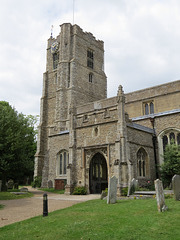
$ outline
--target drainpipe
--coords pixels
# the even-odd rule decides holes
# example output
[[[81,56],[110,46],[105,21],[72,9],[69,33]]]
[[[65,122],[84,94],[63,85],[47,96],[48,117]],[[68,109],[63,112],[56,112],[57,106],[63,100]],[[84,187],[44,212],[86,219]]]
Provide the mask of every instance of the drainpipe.
[[[157,158],[156,149],[157,145],[156,142],[157,144],[157,139],[155,129],[155,118],[150,118],[151,123],[153,128],[153,134],[152,138],[154,153],[155,166],[156,172],[156,179],[160,178],[159,177],[159,175],[157,163]]]

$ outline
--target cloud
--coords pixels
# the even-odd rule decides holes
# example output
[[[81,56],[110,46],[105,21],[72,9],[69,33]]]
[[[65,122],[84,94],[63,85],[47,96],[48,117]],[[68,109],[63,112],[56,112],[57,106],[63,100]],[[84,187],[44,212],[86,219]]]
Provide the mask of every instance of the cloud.
[[[84,31],[91,32],[96,38],[104,41],[105,49],[105,71],[108,78],[108,97],[115,96],[117,92],[118,85],[122,84],[126,93],[127,92],[179,79],[180,74],[179,63],[180,48],[179,45],[180,31],[179,27],[180,23],[180,2],[176,0],[169,1],[167,0],[162,1],[156,0],[152,1],[136,0],[93,0],[89,1],[79,0],[74,0],[75,5],[74,12],[74,20]],[[0,11],[0,87],[0,100],[9,101],[20,112],[27,114],[39,114],[42,85],[43,73],[46,69],[46,48],[47,40],[51,33],[51,25],[54,25],[53,34],[55,36],[59,34],[60,29],[59,25],[65,22],[73,22],[73,0],[25,0],[2,0]]]

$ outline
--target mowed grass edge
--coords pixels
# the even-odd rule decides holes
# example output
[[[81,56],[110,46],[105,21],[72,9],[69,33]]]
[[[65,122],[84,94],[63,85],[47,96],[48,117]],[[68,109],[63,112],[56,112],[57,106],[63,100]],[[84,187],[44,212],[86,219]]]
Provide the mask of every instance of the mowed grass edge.
[[[179,225],[180,219],[180,202],[176,201],[173,199],[166,199],[166,203],[169,208],[168,212],[159,213],[157,210],[156,199],[142,199],[140,200],[120,200],[117,204],[107,205],[106,201],[98,200],[94,200],[78,204],[71,207],[50,213],[48,217],[39,216],[34,218],[0,228],[0,239],[26,240],[30,239],[59,240],[74,239],[72,240],[81,239],[93,240],[104,239],[142,240],[151,239],[165,240],[168,239],[174,240],[179,239],[180,233]]]

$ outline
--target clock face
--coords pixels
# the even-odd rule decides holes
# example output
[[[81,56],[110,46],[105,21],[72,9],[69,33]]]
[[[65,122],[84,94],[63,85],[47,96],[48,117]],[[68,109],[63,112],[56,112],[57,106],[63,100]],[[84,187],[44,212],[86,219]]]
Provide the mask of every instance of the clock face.
[[[51,46],[51,53],[53,54],[57,52],[59,47],[59,43],[58,42],[54,42]]]

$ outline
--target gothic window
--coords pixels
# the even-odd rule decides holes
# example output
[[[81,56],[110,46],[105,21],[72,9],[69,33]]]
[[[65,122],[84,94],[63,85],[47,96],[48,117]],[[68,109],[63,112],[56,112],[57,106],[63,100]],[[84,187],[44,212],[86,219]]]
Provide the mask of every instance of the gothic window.
[[[147,103],[145,105],[145,115],[148,115],[149,113],[149,107]]]
[[[57,175],[66,175],[67,171],[66,172],[68,161],[69,155],[67,151],[61,151],[57,156]]]
[[[92,50],[87,50],[87,66],[92,69],[94,68],[94,54]]]
[[[165,134],[163,137],[163,149],[165,152],[165,148],[168,143],[168,138]]]
[[[89,82],[92,83],[93,81],[93,74],[91,73],[89,73]]]
[[[145,115],[153,114],[154,112],[154,104],[152,100],[144,103],[143,104],[143,111]]]
[[[137,166],[138,176],[141,177],[145,177],[146,175],[146,168],[147,162],[146,164],[147,159],[147,155],[146,151],[142,148],[141,147],[137,153]]]
[[[151,101],[150,106],[150,114],[153,114],[154,112],[154,105]]]
[[[177,136],[177,144],[180,145],[180,132]]]
[[[58,53],[54,53],[53,56],[53,69],[57,69],[59,58],[59,54]]]
[[[175,135],[172,131],[169,136],[170,138],[170,143],[175,143]]]

